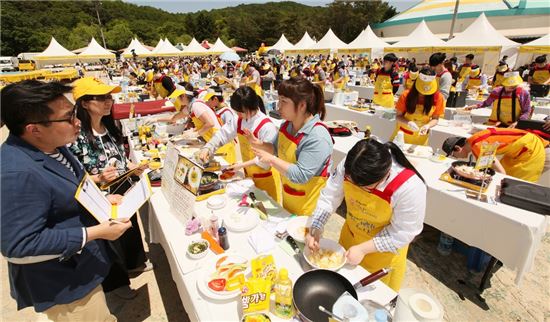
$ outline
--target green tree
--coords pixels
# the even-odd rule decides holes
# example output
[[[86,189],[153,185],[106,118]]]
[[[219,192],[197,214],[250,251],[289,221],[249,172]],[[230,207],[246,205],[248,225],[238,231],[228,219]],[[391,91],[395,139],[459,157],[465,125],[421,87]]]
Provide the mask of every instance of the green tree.
[[[127,21],[117,19],[111,22],[109,28],[105,34],[106,43],[108,48],[116,50],[127,47],[132,39],[133,33],[129,26]]]

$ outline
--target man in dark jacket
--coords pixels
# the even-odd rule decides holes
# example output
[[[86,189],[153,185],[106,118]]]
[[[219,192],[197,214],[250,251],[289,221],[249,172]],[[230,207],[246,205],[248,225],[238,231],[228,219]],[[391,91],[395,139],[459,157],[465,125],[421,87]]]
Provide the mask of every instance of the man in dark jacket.
[[[83,167],[64,146],[75,140],[80,130],[80,122],[77,118],[70,87],[58,82],[44,82],[31,80],[5,86],[0,93],[2,105],[1,116],[10,131],[10,135],[0,149],[1,157],[1,201],[0,228],[2,255],[7,259],[11,293],[19,310],[32,305],[37,312],[43,312],[53,321],[117,321],[108,309],[101,284],[111,265],[106,245],[101,239],[116,240],[131,224],[127,222],[106,222],[99,224],[74,198],[77,187],[84,175]]]

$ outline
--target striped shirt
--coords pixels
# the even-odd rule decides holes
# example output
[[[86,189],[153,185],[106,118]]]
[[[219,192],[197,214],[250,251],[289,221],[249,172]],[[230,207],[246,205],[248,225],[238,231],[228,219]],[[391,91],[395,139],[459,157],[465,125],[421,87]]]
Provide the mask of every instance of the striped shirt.
[[[59,162],[63,165],[68,169],[76,176],[76,173],[71,164],[63,154],[57,150],[53,153],[45,153],[49,156]]]

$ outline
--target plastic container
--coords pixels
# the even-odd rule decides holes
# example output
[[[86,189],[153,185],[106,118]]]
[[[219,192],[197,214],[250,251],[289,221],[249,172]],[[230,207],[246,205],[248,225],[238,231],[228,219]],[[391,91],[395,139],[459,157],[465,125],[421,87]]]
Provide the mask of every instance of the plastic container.
[[[287,269],[281,268],[274,286],[275,297],[274,314],[283,319],[290,319],[294,316],[294,312],[292,298],[292,282],[289,278]]]
[[[452,251],[454,241],[453,237],[442,232],[441,231],[439,243],[437,247],[437,250],[441,255],[446,256],[450,255]]]
[[[394,142],[399,148],[403,150],[405,145],[404,138],[404,132],[402,131],[398,131],[398,132],[393,140],[393,144]]]

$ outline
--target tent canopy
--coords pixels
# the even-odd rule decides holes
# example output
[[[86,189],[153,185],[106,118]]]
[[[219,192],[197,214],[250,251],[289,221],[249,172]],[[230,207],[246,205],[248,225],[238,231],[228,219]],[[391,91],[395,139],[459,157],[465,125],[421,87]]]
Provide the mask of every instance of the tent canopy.
[[[164,40],[162,39],[161,38],[155,47],[151,52],[151,53],[156,54],[161,47],[163,46]]]
[[[226,46],[220,38],[217,38],[216,42],[214,44],[210,49],[209,52],[212,54],[219,54],[230,51],[234,51],[232,49]]]
[[[546,54],[550,54],[550,34],[548,34],[544,36],[525,44],[520,47],[520,53],[529,52],[533,53]]]
[[[130,58],[134,55],[132,55],[132,50],[134,50],[135,54],[139,57],[146,57],[151,55],[151,52],[141,44],[137,38],[133,38],[129,46],[123,51],[122,56],[126,58]]]
[[[370,52],[372,56],[381,56],[385,47],[391,46],[385,42],[378,37],[372,30],[370,26],[366,26],[368,27],[362,31],[355,40],[348,44],[346,48],[340,51],[344,53],[361,53]]]
[[[427,47],[429,52],[431,48],[437,46],[444,46],[445,42],[434,35],[428,27],[423,19],[416,28],[405,38],[391,46],[387,47],[385,51],[415,51],[416,48],[419,51],[426,51]]]
[[[92,38],[87,48],[83,52],[78,55],[79,60],[83,62],[96,62],[102,59],[114,59],[116,55],[112,53],[104,48],[92,37]]]
[[[171,44],[171,42],[166,38],[165,38],[162,44],[155,53],[156,56],[177,56],[181,55],[181,51]]]
[[[78,56],[65,48],[56,41],[54,37],[52,37],[49,45],[43,52],[38,54],[34,56],[38,66],[39,67],[50,64],[61,63],[74,63],[78,60]]]
[[[296,53],[307,50],[316,43],[310,36],[307,31],[306,31],[303,36],[298,43],[297,43],[290,49],[285,52],[289,53]]]
[[[315,51],[337,51],[338,49],[342,49],[347,47],[347,44],[345,43],[337,37],[334,33],[330,27],[327,32],[320,41],[310,47],[309,49]]]
[[[472,52],[484,52],[488,50],[499,51],[504,47],[514,47],[519,45],[519,44],[507,38],[494,28],[483,13],[474,21],[474,22],[458,35],[446,43],[443,47],[452,47],[454,51],[463,51],[463,47],[477,47],[477,50],[472,50],[472,48],[467,48],[465,51]]]
[[[283,51],[291,49],[295,46],[293,44],[288,41],[284,34],[282,34],[278,41],[270,48],[272,49],[276,49],[280,51]]]
[[[206,55],[210,52],[206,49],[194,38],[193,38],[186,48],[182,51],[182,55],[189,56],[195,56]]]

